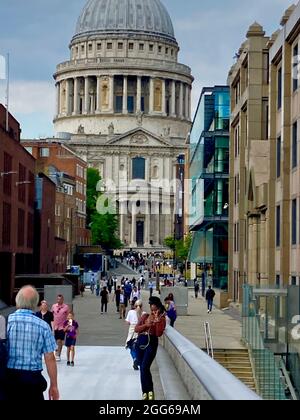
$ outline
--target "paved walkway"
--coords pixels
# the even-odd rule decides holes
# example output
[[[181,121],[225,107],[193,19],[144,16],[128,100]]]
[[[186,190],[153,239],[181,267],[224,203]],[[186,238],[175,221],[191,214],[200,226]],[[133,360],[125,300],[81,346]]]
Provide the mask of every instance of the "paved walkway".
[[[191,290],[189,293],[189,299],[188,316],[184,317],[179,317],[176,322],[175,326],[178,331],[196,345],[202,349],[206,348],[205,342],[204,325],[205,320],[209,322],[212,336],[213,345],[215,349],[238,349],[243,348],[241,341],[241,323],[238,319],[238,314],[234,314],[214,308],[211,314],[207,314],[207,308],[205,299],[201,297],[195,299],[194,294]]]

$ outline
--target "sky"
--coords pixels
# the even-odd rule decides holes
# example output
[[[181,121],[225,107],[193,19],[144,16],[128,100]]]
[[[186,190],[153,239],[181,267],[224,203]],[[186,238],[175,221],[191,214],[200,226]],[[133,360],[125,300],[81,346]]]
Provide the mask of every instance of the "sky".
[[[10,54],[10,112],[20,121],[23,138],[53,137],[54,131],[52,123],[55,105],[55,88],[53,75],[58,64],[69,59],[69,43],[74,33],[77,20],[87,0],[0,0],[0,55]],[[193,90],[193,112],[195,111],[202,87],[226,84],[227,74],[234,61],[234,57],[245,37],[248,28],[255,20],[261,24],[268,36],[280,27],[280,21],[285,9],[293,3],[289,0],[177,0],[162,0],[172,19],[176,37],[180,47],[179,61],[191,67],[195,80]],[[0,102],[5,103],[5,81],[0,80]]]

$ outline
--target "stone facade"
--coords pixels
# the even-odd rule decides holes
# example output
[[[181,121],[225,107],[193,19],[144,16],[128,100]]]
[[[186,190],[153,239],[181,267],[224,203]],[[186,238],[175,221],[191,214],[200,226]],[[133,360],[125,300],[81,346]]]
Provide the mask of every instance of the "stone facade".
[[[300,273],[299,256],[300,247],[299,226],[300,190],[299,177],[300,158],[299,151],[299,62],[300,4],[288,8],[281,21],[282,29],[274,33],[270,38],[266,36],[261,26],[256,23],[249,28],[246,40],[239,51],[237,62],[230,71],[228,81],[231,88],[232,105],[231,126],[230,179],[230,197],[229,286],[230,298],[235,301],[242,301],[242,285],[246,283],[256,286],[273,286],[280,287],[299,284]]]
[[[178,156],[185,153],[184,142],[191,125],[191,87],[193,79],[189,68],[177,62],[179,49],[169,15],[159,1],[149,0],[140,4],[124,1],[124,18],[114,12],[113,1],[107,4],[101,0],[94,0],[86,5],[78,21],[76,32],[70,44],[70,61],[58,65],[55,76],[57,91],[57,107],[54,121],[57,137],[68,138],[67,143],[92,167],[97,168],[106,184],[106,192],[116,203],[120,219],[120,237],[127,248],[162,248],[165,237],[174,234],[174,188],[169,186],[175,182]],[[135,174],[134,163],[144,166],[142,176]],[[140,18],[130,23],[126,19],[133,15]],[[148,22],[160,22],[159,29]]]

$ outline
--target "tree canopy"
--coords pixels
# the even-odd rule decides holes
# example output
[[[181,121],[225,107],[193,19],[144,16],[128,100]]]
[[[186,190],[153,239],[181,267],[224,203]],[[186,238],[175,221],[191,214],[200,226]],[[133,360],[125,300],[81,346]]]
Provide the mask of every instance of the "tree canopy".
[[[118,249],[122,247],[122,244],[117,235],[118,227],[119,225],[118,216],[109,212],[103,212],[99,213],[97,210],[97,203],[99,199],[103,198],[105,203],[107,201],[101,192],[96,190],[101,179],[99,171],[93,168],[89,168],[87,172],[87,222],[91,229],[92,235],[92,245],[99,245],[104,249]]]

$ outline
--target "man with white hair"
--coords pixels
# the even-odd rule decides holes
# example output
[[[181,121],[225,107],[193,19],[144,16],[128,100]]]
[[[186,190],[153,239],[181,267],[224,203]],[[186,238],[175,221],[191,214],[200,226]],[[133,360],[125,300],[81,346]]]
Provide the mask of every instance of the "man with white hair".
[[[8,317],[7,334],[8,356],[6,385],[7,395],[7,399],[15,401],[22,400],[33,401],[44,400],[43,392],[47,389],[47,383],[42,374],[42,357],[43,354],[50,380],[49,397],[50,400],[59,400],[59,393],[57,383],[57,368],[54,353],[56,347],[56,343],[50,328],[47,323],[35,315],[35,311],[39,301],[39,296],[37,290],[31,286],[25,286],[19,292],[16,297],[16,301],[17,311]]]

